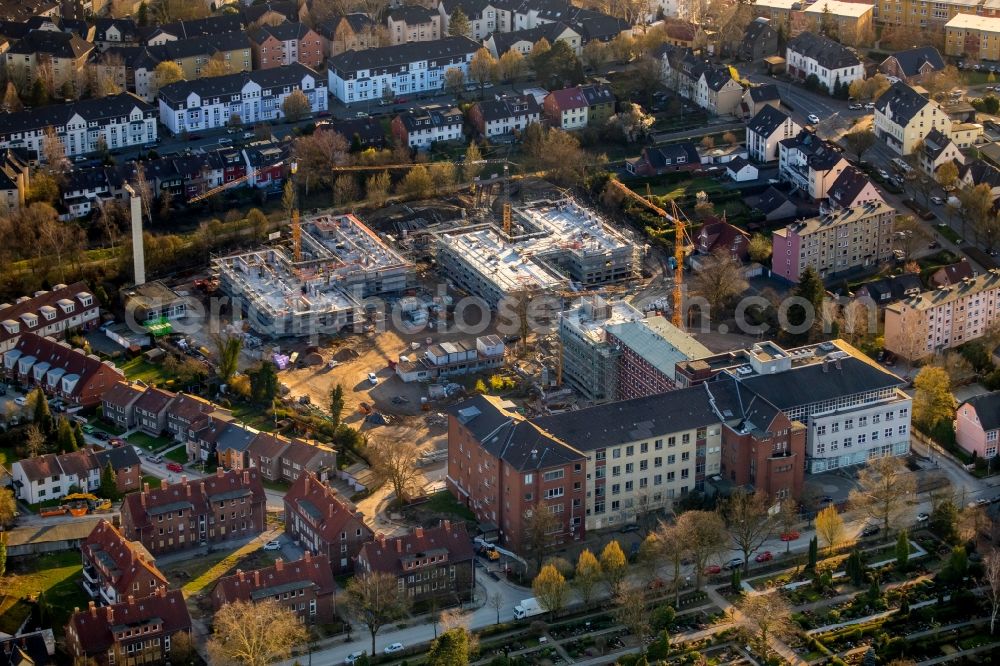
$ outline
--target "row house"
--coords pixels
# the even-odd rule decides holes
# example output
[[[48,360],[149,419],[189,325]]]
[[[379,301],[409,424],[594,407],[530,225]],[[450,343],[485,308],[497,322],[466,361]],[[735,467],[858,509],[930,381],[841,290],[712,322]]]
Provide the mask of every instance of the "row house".
[[[392,45],[396,45],[411,42],[419,42],[434,41],[442,38],[441,24],[443,19],[437,11],[418,5],[403,5],[405,6],[391,8],[387,13],[386,18],[389,40]]]
[[[220,15],[191,20],[182,20],[169,23],[158,24],[144,35],[144,42],[149,45],[159,45],[174,41],[199,37],[208,37],[230,33],[244,33],[244,28],[241,18],[238,14],[222,14]]]
[[[318,442],[296,438],[288,438],[271,433],[261,432],[256,435],[246,448],[243,464],[258,470],[266,480],[278,482],[294,482],[304,473],[336,468],[336,452],[331,448]]]
[[[542,24],[533,28],[506,33],[500,32],[495,32],[489,35],[483,42],[484,47],[488,49],[496,59],[508,52],[514,51],[527,58],[535,46],[542,38],[551,44],[561,41],[565,43],[575,55],[581,56],[583,46],[583,38],[578,32],[561,22]]]
[[[298,63],[314,69],[321,67],[326,57],[323,41],[320,35],[302,23],[285,22],[277,25],[263,25],[250,32],[250,39],[253,56],[254,69],[266,69]]]
[[[159,93],[160,122],[175,135],[185,131],[207,130],[226,126],[233,115],[238,115],[243,123],[252,124],[284,118],[283,102],[294,91],[301,91],[308,98],[311,113],[327,111],[327,86],[318,73],[302,64],[295,63],[276,68],[173,83],[162,88]]]
[[[993,392],[973,397],[961,403],[956,410],[955,423],[956,443],[964,450],[971,455],[988,460],[994,458],[998,452],[998,442],[1000,442],[1000,392]]]
[[[285,534],[306,551],[327,558],[332,570],[338,575],[354,572],[354,563],[363,544],[372,540],[374,533],[365,523],[363,516],[350,501],[345,498],[313,472],[301,474],[284,495]]]
[[[181,590],[169,590],[161,586],[154,594],[138,599],[130,594],[125,601],[99,608],[92,600],[86,610],[74,609],[65,628],[66,650],[75,662],[95,663],[99,666],[114,666],[122,664],[163,663],[169,660],[172,644],[180,633],[191,635],[192,621]]]
[[[191,434],[207,424],[210,418],[217,417],[231,417],[231,411],[220,407],[201,397],[185,393],[178,393],[170,403],[166,411],[166,432],[173,436],[176,441],[187,441]]]
[[[328,60],[328,86],[330,94],[343,103],[350,103],[423,92],[444,90],[445,73],[449,69],[457,69],[467,76],[469,62],[482,45],[466,37],[445,37],[432,42],[416,42],[341,53]]]
[[[126,600],[129,596],[140,598],[155,594],[159,587],[169,587],[168,581],[155,565],[155,560],[141,543],[128,541],[117,528],[106,520],[100,520],[80,546],[82,561],[83,584],[85,591],[101,605],[111,605]]]
[[[80,488],[82,492],[93,492],[99,490],[102,473],[110,463],[115,472],[117,489],[123,493],[133,491],[140,487],[141,473],[141,462],[133,447],[124,446],[103,450],[92,450],[88,448],[62,454],[46,454],[16,461],[11,466],[11,475],[15,496],[29,504],[35,504],[48,500],[59,499],[69,494],[74,487]]]
[[[47,395],[60,398],[72,405],[90,407],[99,404],[103,393],[124,377],[124,373],[109,361],[102,361],[96,356],[71,347],[68,343],[28,332],[23,332],[14,347],[3,353],[3,370],[6,377],[28,388],[41,388]]]
[[[893,223],[897,214],[894,208],[882,201],[880,196],[877,201],[871,201],[855,207],[836,210],[810,219],[794,223],[772,232],[772,264],[774,273],[793,283],[798,283],[807,268],[813,268],[823,279],[860,268],[876,266],[892,258]]]
[[[0,353],[6,352],[15,347],[22,333],[32,333],[41,337],[64,338],[68,331],[90,330],[100,323],[100,305],[82,281],[70,285],[56,284],[49,290],[36,291],[32,296],[21,296],[13,302],[0,305]]]
[[[493,99],[475,103],[469,111],[469,121],[479,134],[484,137],[489,138],[523,132],[530,124],[539,122],[541,110],[533,95],[498,95]]]
[[[26,35],[9,46],[4,53],[6,66],[13,76],[32,83],[45,71],[45,76],[50,76],[53,90],[63,90],[65,85],[77,90],[83,89],[83,76],[88,56],[94,49],[94,45],[76,34],[52,30],[30,30]]]
[[[68,221],[87,217],[115,199],[122,199],[124,181],[121,177],[121,170],[113,166],[102,165],[93,167],[75,168],[66,173],[59,183],[61,211],[60,209],[60,219]]]
[[[510,405],[481,395],[454,406],[449,416],[447,487],[482,521],[497,524],[501,543],[520,552],[524,547],[525,519],[536,511],[547,511],[558,519],[550,539],[550,547],[584,538],[586,531],[633,522],[648,512],[671,508],[673,502],[704,486],[706,477],[721,474],[740,485],[749,484],[776,498],[801,494],[805,431],[763,398],[753,399],[732,377],[725,381],[528,420],[509,409]]]
[[[865,76],[864,66],[856,53],[843,45],[825,36],[806,31],[788,41],[786,48],[787,71],[794,78],[803,81],[812,76],[816,77],[820,86],[830,94],[837,92],[837,87],[848,86],[856,80],[863,80]]]
[[[980,338],[993,328],[1000,319],[1000,271],[993,269],[981,275],[966,279],[958,284],[924,292],[914,297],[889,305],[885,312],[885,348],[907,360],[918,360]]]
[[[627,172],[640,176],[654,176],[676,171],[689,171],[701,168],[701,162],[697,147],[689,140],[676,143],[653,147],[644,147],[639,157],[626,159],[625,164]]]
[[[683,97],[689,99],[707,112],[713,115],[733,115],[740,111],[743,92],[742,86],[734,79],[728,67],[712,64],[697,57],[689,50],[666,45],[656,53],[660,60],[661,78],[665,85]]]
[[[154,437],[160,436],[166,429],[166,422],[167,408],[175,397],[174,393],[154,387],[149,387],[143,393],[133,404],[134,411],[135,425],[141,432]]]
[[[286,563],[280,558],[276,559],[273,566],[247,572],[239,569],[232,575],[220,578],[211,592],[211,601],[216,613],[226,604],[241,602],[254,604],[272,600],[282,607],[292,611],[301,622],[308,625],[330,623],[334,618],[334,599],[336,586],[328,557],[324,555],[313,556],[307,549],[301,560]]]
[[[779,141],[779,179],[791,183],[794,188],[803,192],[816,201],[826,199],[830,188],[840,174],[849,164],[835,144],[822,140],[814,133],[808,130],[803,130],[795,137]]]
[[[579,129],[589,126],[601,126],[615,113],[615,97],[609,86],[602,84],[588,84],[550,92],[543,100],[542,109],[550,125],[566,130]]]
[[[362,576],[379,573],[396,577],[398,590],[413,603],[435,602],[444,606],[458,605],[471,600],[475,586],[475,555],[465,523],[442,520],[437,527],[417,527],[402,536],[388,537],[381,535],[363,545],[358,555],[355,576]]]
[[[0,152],[0,214],[12,215],[18,211],[25,205],[25,201],[30,185],[30,159],[21,151],[7,148]]]
[[[782,140],[792,138],[798,135],[802,128],[787,114],[774,106],[766,105],[746,124],[746,145],[749,156],[752,160],[761,163],[771,162],[777,160],[779,155],[779,145]]]
[[[154,108],[129,92],[96,99],[85,100],[5,114],[0,125],[0,148],[23,148],[43,158],[42,146],[48,132],[54,132],[68,158],[94,152],[103,146],[110,150],[153,144],[157,141],[157,120]]]
[[[145,393],[148,387],[141,383],[123,380],[108,389],[102,397],[101,406],[101,414],[104,420],[121,430],[129,430],[136,426],[135,405]]]
[[[463,130],[464,116],[459,108],[448,105],[431,105],[411,109],[396,116],[391,123],[392,134],[401,145],[423,150],[429,149],[435,142],[464,140]]]
[[[190,460],[207,461],[215,457],[217,464],[227,469],[243,469],[247,467],[246,452],[250,444],[259,432],[255,429],[233,422],[230,414],[210,416],[200,429],[188,432],[187,451]]]
[[[630,26],[623,20],[595,11],[578,7],[564,0],[439,0],[438,10],[442,18],[442,32],[448,33],[451,18],[456,9],[461,9],[469,21],[471,39],[481,41],[494,32],[507,33],[535,28],[550,23],[563,22],[576,31],[587,41],[608,42],[621,33],[631,34]]]
[[[139,541],[154,555],[189,550],[203,544],[220,543],[231,539],[256,537],[265,530],[266,498],[260,476],[256,470],[226,471],[220,467],[214,475],[190,481],[184,476],[180,483],[170,484],[164,478],[159,488],[150,489],[149,484],[144,484],[143,491],[126,495],[122,510],[123,533],[130,541]]]

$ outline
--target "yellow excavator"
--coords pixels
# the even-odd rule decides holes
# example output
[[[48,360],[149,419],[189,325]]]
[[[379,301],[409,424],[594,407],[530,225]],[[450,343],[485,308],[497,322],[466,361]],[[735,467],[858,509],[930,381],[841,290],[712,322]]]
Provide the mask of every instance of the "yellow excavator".
[[[68,513],[74,516],[83,516],[95,511],[109,511],[112,507],[112,502],[104,498],[100,498],[93,494],[89,493],[72,493],[63,498],[63,503],[59,506],[40,511],[40,516],[45,517],[64,515]]]

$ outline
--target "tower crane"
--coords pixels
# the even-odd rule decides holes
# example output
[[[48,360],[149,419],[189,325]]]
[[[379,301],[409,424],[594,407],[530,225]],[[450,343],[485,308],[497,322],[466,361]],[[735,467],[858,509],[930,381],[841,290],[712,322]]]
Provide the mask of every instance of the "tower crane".
[[[687,238],[687,229],[691,224],[679,210],[676,204],[672,199],[670,213],[653,203],[647,198],[640,195],[617,180],[611,179],[608,183],[629,198],[634,200],[674,225],[674,257],[675,261],[673,294],[672,299],[672,323],[677,327],[683,329],[683,315],[682,311],[684,246]]]

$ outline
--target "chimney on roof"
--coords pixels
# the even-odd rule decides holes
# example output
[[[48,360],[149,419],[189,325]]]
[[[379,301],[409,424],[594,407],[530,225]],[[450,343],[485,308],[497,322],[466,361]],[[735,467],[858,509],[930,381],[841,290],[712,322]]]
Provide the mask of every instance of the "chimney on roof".
[[[394,541],[396,541],[396,549],[398,553],[402,553],[402,540],[398,538]]]
[[[414,529],[414,533],[417,538],[423,538],[423,528],[421,527],[417,527],[415,528]]]
[[[161,479],[161,489],[165,490],[167,489],[169,485],[168,481],[165,477],[164,479]]]
[[[127,600],[129,605],[134,605],[135,599],[133,595],[128,595]]]
[[[109,624],[114,622],[114,615],[113,608],[112,606],[107,606],[106,609],[107,620]]]
[[[443,526],[446,531],[450,531],[451,524],[449,520],[446,519],[441,522]]]
[[[143,485],[143,491],[144,493],[148,493],[150,489],[149,483],[148,482],[144,482]]]
[[[243,484],[245,485],[249,485],[250,483],[250,473],[248,470],[244,470],[243,475]]]
[[[839,356],[835,361],[836,368],[841,371],[842,367],[841,359]]]
[[[90,613],[93,618],[97,618],[97,613],[96,606],[94,601],[89,601],[88,603],[88,607],[90,611]]]
[[[219,478],[223,478],[225,471],[223,467],[219,466],[217,469],[217,477]]]
[[[192,492],[191,488],[191,484],[187,483],[185,478],[185,488],[187,497],[190,498]]]
[[[280,558],[276,558],[274,564],[276,571],[280,572],[283,571],[284,566],[283,559],[279,557]]]
[[[379,533],[376,537],[377,541],[379,542],[380,546],[384,548],[386,540],[385,535],[381,533]]]
[[[181,483],[182,483],[186,484],[188,481],[186,474],[181,476]]]
[[[200,490],[202,495],[204,496],[206,492],[205,485],[204,481],[200,481]]]
[[[166,593],[167,591],[165,586],[159,586],[157,589],[157,593],[161,598],[165,598],[166,597]]]
[[[260,585],[260,577],[259,570],[255,570],[254,573],[254,583],[255,587],[259,587]]]
[[[304,559],[307,563],[311,561],[311,551],[305,549],[304,554]]]
[[[332,518],[334,517],[336,510],[336,506],[334,502],[330,502],[329,507],[329,517]]]
[[[822,364],[822,369],[824,373],[828,373],[829,371],[829,360],[828,358],[824,358]]]
[[[238,568],[236,573],[239,580],[241,582],[245,581],[245,574],[243,570]]]

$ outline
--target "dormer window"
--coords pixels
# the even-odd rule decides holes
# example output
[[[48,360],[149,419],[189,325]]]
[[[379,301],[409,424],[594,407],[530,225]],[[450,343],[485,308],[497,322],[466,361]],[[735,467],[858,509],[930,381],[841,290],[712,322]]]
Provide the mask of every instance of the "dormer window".
[[[89,307],[93,305],[93,296],[86,292],[81,292],[77,294],[77,297],[83,307]]]
[[[24,322],[28,328],[32,328],[38,325],[38,318],[36,314],[32,313],[26,313],[21,315],[21,318]]]
[[[56,317],[57,311],[50,306],[44,306],[39,310],[47,321],[53,321]]]

